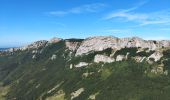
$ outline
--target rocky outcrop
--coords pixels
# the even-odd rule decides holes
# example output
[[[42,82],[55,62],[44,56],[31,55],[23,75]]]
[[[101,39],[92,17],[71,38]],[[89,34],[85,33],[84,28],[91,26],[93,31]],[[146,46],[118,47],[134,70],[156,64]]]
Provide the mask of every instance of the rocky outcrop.
[[[99,62],[110,63],[115,61],[115,59],[104,55],[97,54],[96,56],[95,54],[94,61],[94,62],[99,63]]]
[[[125,48],[125,47],[130,48],[134,47],[147,48],[150,50],[155,50],[160,48],[169,47],[170,47],[170,41],[163,40],[163,41],[144,40],[140,38],[136,37],[128,38],[119,38],[108,36],[101,36],[97,37],[94,37],[88,38],[83,41],[80,46],[77,50],[76,55],[88,54],[89,52],[96,51],[102,51],[108,48],[116,49]]]
[[[125,55],[119,55],[116,57],[116,61],[121,61],[127,58],[126,57]]]
[[[84,90],[84,88],[81,88],[75,91],[76,92],[71,93],[71,100],[72,100],[80,95]]]
[[[148,61],[150,58],[153,58],[155,62],[159,61],[161,58],[162,56],[163,58],[163,55],[161,51],[156,51],[156,52],[152,54],[152,55],[148,57]]]
[[[34,54],[38,53],[38,50],[34,50],[33,49],[32,54]]]
[[[72,51],[76,51],[76,50],[78,47],[80,43],[78,42],[74,42],[66,41],[65,44],[68,49]]]
[[[40,47],[45,46],[45,44],[49,41],[43,40],[39,41],[37,41],[27,46],[26,45],[26,49],[35,49]],[[25,47],[24,46],[24,48],[25,48]]]
[[[108,48],[115,48],[113,47],[117,48],[118,46],[117,44],[119,40],[118,38],[114,37],[106,36],[108,37],[104,36],[100,36],[98,37],[92,37],[88,38],[83,41],[78,49],[77,48],[76,56],[78,55],[87,54],[92,51],[102,51]]]
[[[32,57],[32,59],[35,59],[36,57],[35,53]]]
[[[32,49],[37,49],[41,47],[45,47],[45,45],[49,42],[46,40],[41,40],[39,41],[33,42],[33,43],[22,47],[14,48],[10,48],[4,51],[5,52],[6,52],[9,53],[7,52],[12,53],[18,51],[22,51]],[[36,53],[38,51],[34,50],[36,51],[32,51],[32,53]]]
[[[47,42],[49,43],[57,43],[63,39],[55,37],[53,38],[52,39]]]
[[[50,59],[52,60],[55,60],[57,56],[56,56],[54,53]]]
[[[42,40],[34,42],[33,43],[26,46],[21,47],[17,48],[11,48],[5,51],[8,52],[14,52],[19,50],[23,51],[29,49],[37,49],[37,48],[45,46],[48,42],[47,40]]]
[[[73,64],[70,64],[70,69],[74,68],[73,67]]]
[[[106,49],[110,48],[114,50],[118,50],[122,48],[128,48],[137,47],[144,48],[148,48],[148,50],[155,50],[166,47],[170,47],[170,41],[166,40],[159,41],[151,40],[144,40],[140,38],[136,37],[128,38],[120,38],[109,36],[98,36],[94,37],[90,37],[85,39],[86,40],[80,39],[65,39],[65,44],[66,48],[67,48],[71,51],[75,52],[75,56],[83,55],[84,54],[86,55],[90,53],[91,52],[98,51],[102,51]],[[44,40],[38,41],[31,44],[30,45],[19,48],[12,48],[5,51],[8,52],[13,52],[19,50],[36,49],[43,46],[46,46],[46,44],[53,43],[57,43],[63,39],[57,38],[55,37],[48,41]]]
[[[84,62],[80,62],[76,65],[74,66],[77,67],[83,67],[88,65],[88,63]]]

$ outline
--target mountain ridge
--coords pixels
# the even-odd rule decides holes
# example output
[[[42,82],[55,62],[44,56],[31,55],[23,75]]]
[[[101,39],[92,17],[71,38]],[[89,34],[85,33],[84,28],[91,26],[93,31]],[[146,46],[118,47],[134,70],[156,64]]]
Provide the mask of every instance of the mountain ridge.
[[[53,38],[50,40],[37,41],[31,44],[24,47],[18,48],[12,48],[6,51],[0,52],[0,100],[132,100],[169,100],[170,86],[170,54],[169,41],[165,41],[161,42],[157,41],[148,41],[138,38],[129,38],[121,39],[114,37],[102,36],[97,37],[92,37],[85,39],[67,39]]]
[[[56,43],[63,40],[69,41],[70,40],[75,40],[72,42],[83,42],[87,41],[88,43],[88,41],[92,42],[94,41],[95,43],[95,40],[99,41],[103,41],[103,39],[108,46],[107,39],[109,39],[112,43],[121,42],[116,45],[121,47],[119,48],[123,48],[127,46],[128,47],[140,47],[145,46],[140,43],[142,42],[148,44],[147,46],[151,48],[149,49],[153,49],[153,50],[157,48],[168,47],[170,46],[170,40],[145,40],[141,38],[137,37],[132,37],[120,38],[112,36],[92,36],[94,37],[90,37],[83,39],[76,38],[64,39],[55,37],[49,40],[42,40],[36,41],[28,45],[16,48],[10,48],[7,50],[5,51],[10,51],[23,50],[31,48],[35,48],[43,45],[47,43]],[[157,46],[157,47],[154,46],[158,45]],[[94,40],[92,41],[89,40]],[[129,42],[134,42],[132,43]]]

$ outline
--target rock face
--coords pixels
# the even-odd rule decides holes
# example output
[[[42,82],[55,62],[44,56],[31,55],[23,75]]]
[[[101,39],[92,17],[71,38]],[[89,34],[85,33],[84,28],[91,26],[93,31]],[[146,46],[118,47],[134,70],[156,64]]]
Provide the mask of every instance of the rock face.
[[[165,47],[169,47],[170,45],[170,41],[165,41],[167,40],[160,41],[144,40],[140,38],[136,37],[128,38],[119,38],[108,36],[100,36],[98,37],[93,37],[85,39],[82,43],[78,49],[76,53],[76,55],[88,54],[89,52],[96,51],[101,51],[107,49],[107,48],[118,49],[127,47],[128,48],[135,47],[148,48],[150,50],[154,50]]]
[[[90,53],[90,52],[97,51],[102,51],[109,48],[116,50],[118,50],[122,48],[130,48],[134,47],[147,48],[150,50],[155,50],[166,47],[170,47],[170,41],[166,40],[159,41],[149,40],[144,40],[140,38],[136,37],[128,38],[120,38],[109,36],[98,36],[94,37],[91,37],[84,40],[82,39],[65,39],[65,40],[58,38],[55,37],[48,41],[44,40],[38,41],[31,44],[27,46],[19,48],[12,48],[5,51],[9,52],[13,52],[18,50],[35,49],[39,48],[40,47],[44,46],[48,43],[56,43],[62,40],[65,41],[65,46],[70,50],[74,52],[75,52],[75,56],[83,55],[84,54],[86,55]]]
[[[30,49],[34,49],[38,48],[42,46],[46,46],[44,45],[49,41],[43,40],[39,41],[38,41],[31,44],[25,47],[25,48]]]
[[[148,59],[153,58],[156,63],[158,61],[162,58],[160,57],[164,57],[163,56],[162,52],[158,51],[152,54],[152,55],[148,57]]]
[[[108,37],[110,36],[106,37],[104,36],[100,36],[98,37],[94,37],[88,38],[83,41],[80,46],[77,50],[76,55],[79,55],[86,54],[92,51],[102,51],[108,48],[115,48],[113,47],[117,48],[118,46],[117,44],[119,39],[115,37]]]
[[[62,40],[63,39],[55,37],[51,39],[48,43],[56,43]]]
[[[95,54],[94,61],[94,62],[99,63],[99,62],[110,63],[115,61],[115,59],[104,55],[101,55],[97,54],[96,56]]]
[[[19,50],[23,51],[29,49],[36,49],[40,47],[44,46],[49,42],[46,40],[42,40],[34,42],[33,43],[26,46],[21,47],[17,48],[10,48],[4,51],[7,52],[14,52]]]
[[[13,52],[19,50],[24,51],[22,50],[31,49],[36,49],[40,47],[44,46],[49,42],[46,40],[41,40],[39,41],[33,42],[32,44],[18,48],[13,48]]]
[[[72,51],[74,51],[78,48],[79,44],[79,42],[74,42],[66,41],[65,43],[67,48]]]

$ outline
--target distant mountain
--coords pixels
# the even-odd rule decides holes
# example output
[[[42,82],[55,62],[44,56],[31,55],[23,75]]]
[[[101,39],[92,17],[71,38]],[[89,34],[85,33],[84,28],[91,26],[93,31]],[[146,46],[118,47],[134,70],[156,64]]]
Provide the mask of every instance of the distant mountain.
[[[91,37],[84,39],[68,39],[54,38],[48,41],[44,40],[37,41],[29,45],[23,47],[17,48],[11,48],[6,51],[0,52],[0,100],[170,100],[170,53],[170,41],[166,40],[159,41],[153,40],[144,40],[140,38],[136,37],[128,38],[121,38],[106,36],[98,36],[96,37]]]

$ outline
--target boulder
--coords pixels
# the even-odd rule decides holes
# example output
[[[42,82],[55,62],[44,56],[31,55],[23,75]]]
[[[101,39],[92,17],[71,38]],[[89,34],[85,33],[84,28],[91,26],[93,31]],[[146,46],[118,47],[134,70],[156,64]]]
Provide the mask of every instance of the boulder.
[[[74,66],[77,67],[83,67],[88,65],[89,64],[85,62],[81,62],[76,65]]]

